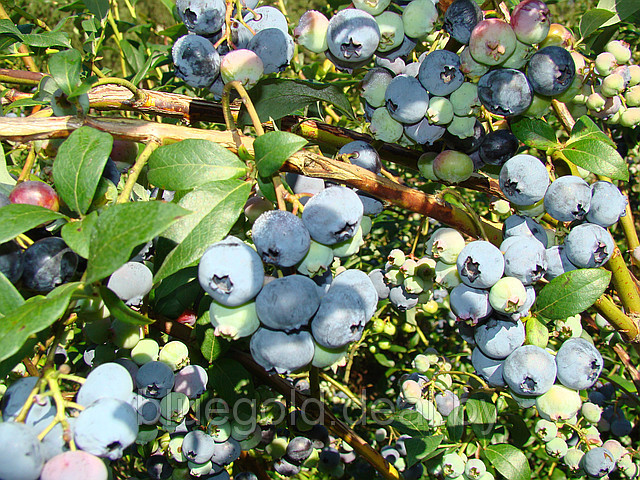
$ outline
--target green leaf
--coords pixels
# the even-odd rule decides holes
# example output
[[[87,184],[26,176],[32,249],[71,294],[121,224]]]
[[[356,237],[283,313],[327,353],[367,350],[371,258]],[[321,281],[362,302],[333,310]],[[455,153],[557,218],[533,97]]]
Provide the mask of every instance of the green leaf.
[[[111,315],[121,321],[129,324],[142,326],[153,323],[155,320],[147,317],[131,309],[111,290],[105,286],[100,286],[100,295]]]
[[[504,420],[505,424],[509,431],[511,441],[519,448],[523,448],[530,438],[531,434],[529,428],[521,415],[512,413],[502,413],[500,417]]]
[[[157,201],[118,204],[108,207],[104,212],[100,214],[91,236],[86,278],[88,284],[102,279],[108,276],[128,261],[134,248],[147,242],[163,232],[171,224],[190,212],[174,204]]]
[[[18,27],[10,20],[6,19],[0,19],[0,39],[4,36],[8,37],[18,42],[21,42],[29,46],[42,48],[55,47],[59,47],[72,48],[67,34],[60,31],[40,32],[36,34],[26,33],[22,33]]]
[[[102,20],[106,17],[109,11],[109,0],[82,0],[88,10],[99,19]]]
[[[52,55],[49,59],[49,71],[58,86],[66,95],[70,95],[76,86],[80,81],[80,76],[82,65],[82,57],[79,51],[73,49],[69,49]],[[81,127],[85,129],[90,127]]]
[[[53,165],[53,178],[56,189],[63,201],[73,210],[83,215],[86,214],[91,204],[103,171],[113,145],[113,137],[108,133],[97,130],[87,126],[83,126],[73,132],[60,146]]]
[[[81,220],[67,223],[61,228],[61,235],[66,244],[81,257],[86,259],[89,255],[90,242],[93,229],[98,219],[98,213],[94,210]]]
[[[148,164],[148,181],[154,185],[167,190],[188,190],[200,185],[214,181],[231,179],[243,176],[247,170],[243,162],[235,155],[223,147],[209,140],[195,139],[187,139],[180,142],[158,148],[150,156]]]
[[[570,142],[574,142],[579,140],[586,139],[598,140],[606,143],[615,148],[616,146],[615,142],[601,130],[589,116],[583,114],[576,122],[571,132]]]
[[[615,13],[605,9],[596,8],[588,11],[581,17],[579,28],[580,34],[584,39],[597,30],[616,14]]]
[[[470,396],[465,407],[468,420],[476,436],[481,440],[488,440],[492,436],[494,427],[497,419],[497,409],[495,404],[488,395],[481,393],[475,393]]]
[[[415,410],[410,410],[404,409],[394,413],[392,417],[393,419],[391,426],[395,428],[402,433],[405,433],[414,436],[424,436],[429,435],[430,429],[429,422],[425,417]]]
[[[435,451],[442,441],[444,437],[443,435],[436,435],[434,436],[429,436],[421,438],[407,438],[404,442],[407,453],[406,458],[406,467],[409,468],[425,458],[431,453]]]
[[[640,3],[636,0],[600,0],[596,8],[599,9],[603,9],[615,12],[615,15],[601,26],[610,26],[625,20],[640,11]]]
[[[593,268],[589,269],[578,269],[567,272],[555,278],[540,291],[536,301],[536,313],[547,319],[563,319],[582,312],[591,306],[604,292],[609,284],[611,277],[611,272],[601,268]]]
[[[383,353],[379,352],[378,352],[374,354],[374,356],[375,360],[381,365],[388,368],[393,367],[395,366],[395,362],[392,360],[387,358]]]
[[[2,144],[0,144],[0,193],[4,193],[5,195],[9,195],[16,183],[16,180],[10,175],[8,171],[6,162],[6,158],[4,154],[4,150]]]
[[[14,238],[19,235],[46,222],[67,217],[57,212],[38,206],[26,204],[10,204],[0,208],[0,224],[3,228],[0,228],[0,243],[3,243]]]
[[[282,166],[288,158],[307,144],[307,140],[303,138],[288,132],[278,131],[273,131],[264,134],[255,139],[254,143],[255,159],[260,176],[267,177],[273,176]]]
[[[497,445],[489,445],[485,448],[484,453],[489,461],[496,469],[500,473],[508,480],[531,480],[531,472],[529,464],[525,455],[517,448],[508,444],[499,444]]]
[[[333,85],[300,80],[269,78],[258,83],[249,93],[252,101],[262,122],[268,121],[271,117],[274,121],[319,101],[330,103],[340,110],[350,118],[355,119],[351,105],[341,88]],[[250,124],[251,120],[244,109],[239,118],[241,124]]]
[[[31,357],[33,354],[36,346],[40,340],[39,338],[29,338],[17,352],[0,362],[0,379],[4,379],[25,357]],[[39,336],[43,336],[41,331]],[[42,339],[44,342],[46,339]]]
[[[568,143],[559,153],[567,160],[597,175],[603,175],[611,178],[615,180],[629,180],[629,170],[626,163],[617,150],[606,142],[590,138],[587,138]]]
[[[208,370],[209,376],[209,384],[218,396],[227,402],[232,407],[237,400],[251,398],[254,393],[253,381],[247,370],[237,361],[227,358],[220,358],[212,364]]]
[[[38,295],[30,298],[2,319],[0,323],[0,361],[5,360],[20,350],[30,336],[39,332],[49,327],[64,314],[70,301],[72,293],[82,284],[75,282],[62,285],[53,290],[46,296]]]
[[[204,333],[204,338],[200,345],[201,352],[204,358],[207,362],[211,364],[220,356],[224,349],[219,338],[215,334],[213,328],[208,328]]]
[[[155,275],[154,283],[176,272],[197,262],[208,247],[226,236],[242,212],[247,199],[251,191],[251,187],[249,183],[237,180],[223,180],[198,187],[183,197],[177,204],[189,210],[194,209],[193,214],[180,220],[168,229],[163,236],[167,236],[178,244],[167,256]]]
[[[16,288],[2,272],[0,272],[0,316],[6,316],[22,305],[25,300]]]
[[[539,149],[544,150],[554,147],[558,144],[554,129],[548,124],[541,120],[533,118],[524,117],[510,124],[512,132],[517,138],[527,146]]]
[[[464,405],[459,405],[453,409],[449,415],[446,420],[446,425],[449,438],[452,442],[456,442],[460,441],[463,435],[464,431]]]
[[[529,317],[526,321],[525,328],[526,326],[526,333],[525,344],[534,345],[544,349],[547,346],[549,337],[549,332],[546,326],[536,317]]]

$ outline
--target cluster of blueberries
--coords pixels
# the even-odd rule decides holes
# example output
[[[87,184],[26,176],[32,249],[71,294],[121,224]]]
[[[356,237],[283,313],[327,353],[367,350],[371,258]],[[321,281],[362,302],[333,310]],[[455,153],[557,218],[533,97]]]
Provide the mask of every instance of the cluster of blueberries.
[[[160,348],[154,340],[144,338],[144,348],[132,349],[130,358],[122,358],[93,367],[84,379],[71,376],[67,379],[81,384],[74,397],[73,403],[61,405],[65,401],[51,392],[47,384],[36,377],[23,377],[10,385],[2,398],[2,414],[4,422],[0,424],[0,437],[5,443],[0,464],[0,477],[6,480],[91,478],[97,480],[109,478],[107,463],[119,459],[130,445],[156,445],[145,463],[149,478],[158,480],[170,478],[174,465],[184,466],[194,475],[217,480],[230,479],[225,467],[238,458],[243,448],[242,443],[254,432],[247,432],[223,417],[213,418],[202,430],[186,422],[192,403],[207,390],[208,373],[199,365],[188,365],[189,351],[183,343],[174,340]],[[15,422],[25,405],[31,405],[23,423]],[[168,434],[166,445],[154,441],[164,434]],[[63,420],[59,416],[60,408],[66,412]],[[59,381],[68,380],[61,374]]]
[[[345,354],[349,344],[360,339],[366,324],[375,313],[379,296],[367,274],[357,269],[340,269],[334,279],[330,268],[336,257],[349,256],[357,252],[372,224],[361,199],[353,189],[340,186],[309,185],[312,179],[299,176],[289,179],[296,192],[315,193],[305,199],[302,216],[283,210],[268,210],[260,214],[252,225],[251,237],[255,249],[232,235],[210,246],[199,261],[198,276],[201,286],[211,297],[210,320],[217,334],[232,339],[251,336],[250,349],[254,360],[270,372],[289,373],[311,364],[318,367],[327,367],[340,360]],[[277,267],[282,274],[277,277],[265,275],[265,264],[267,269]],[[359,162],[363,156],[350,156],[353,163]]]
[[[633,127],[640,124],[640,66],[631,64],[632,53],[628,44],[619,40],[614,40],[606,44],[603,52],[598,55],[592,63],[576,52],[572,53],[576,66],[577,74],[570,88],[558,98],[568,104],[573,115],[577,117],[585,114],[602,119],[610,124],[618,124],[624,127]]]
[[[601,478],[617,469],[623,475],[628,478],[636,478],[638,471],[638,465],[633,462],[632,452],[615,439],[609,439],[603,442],[600,436],[599,425],[602,419],[603,409],[597,404],[589,401],[582,404],[579,415],[566,421],[574,428],[567,428],[566,424],[542,418],[536,422],[534,429],[536,435],[544,444],[545,451],[550,457],[561,459],[568,471],[575,475],[582,475],[586,474],[591,478]],[[576,435],[576,428],[581,433],[583,441]]]
[[[278,9],[271,6],[256,7],[258,0],[241,0],[242,12],[233,12],[228,24],[225,18],[227,6],[225,0],[177,0],[176,5],[177,11],[190,34],[181,37],[176,41],[172,49],[172,56],[177,76],[194,88],[208,88],[216,98],[220,98],[225,84],[234,81],[239,81],[247,88],[254,86],[263,75],[284,71],[294,55],[294,41],[288,31],[288,24],[285,16]]]
[[[457,48],[429,49],[412,62],[408,61],[416,46],[429,37],[438,19],[438,9],[432,0],[395,1],[353,1],[353,7],[341,10],[329,20],[317,11],[308,11],[303,15],[294,34],[299,44],[315,52],[323,52],[338,68],[349,71],[366,65],[374,59],[376,67],[367,72],[361,83],[361,94],[372,134],[379,140],[412,144],[430,145],[444,136],[448,144],[464,144],[470,151],[473,144],[479,145],[484,129],[476,117],[482,105],[493,114],[509,117],[526,113],[536,96],[555,97],[566,91],[572,84],[576,75],[574,58],[566,49],[558,45],[554,34],[548,37],[551,25],[549,10],[541,0],[524,0],[513,9],[509,22],[496,18],[487,18],[474,0],[455,0],[444,12],[443,28]]]

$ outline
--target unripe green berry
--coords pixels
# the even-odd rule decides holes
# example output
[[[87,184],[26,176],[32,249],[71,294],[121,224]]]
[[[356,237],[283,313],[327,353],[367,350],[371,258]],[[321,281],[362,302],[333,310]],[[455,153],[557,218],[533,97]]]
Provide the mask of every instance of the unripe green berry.
[[[623,112],[620,119],[620,125],[627,127],[633,127],[640,124],[640,107],[632,107]]]
[[[489,294],[489,301],[494,310],[503,313],[514,313],[524,304],[527,299],[526,289],[522,282],[518,278],[512,277],[503,277],[496,282],[491,288]]]
[[[465,244],[464,237],[457,230],[447,227],[443,227],[435,231],[431,236],[425,246],[426,253],[432,256],[434,260],[439,260],[445,263],[451,264],[455,264],[460,251],[464,248]]]
[[[601,94],[596,91],[587,97],[586,104],[587,108],[596,112],[603,110],[606,102],[606,98]]]
[[[628,89],[624,96],[626,101],[627,107],[636,107],[640,106],[640,85],[636,85]]]
[[[567,420],[575,416],[581,406],[582,402],[579,393],[560,384],[554,384],[546,393],[536,398],[536,407],[541,417],[551,421],[560,420]]]
[[[400,139],[404,131],[404,128],[402,124],[391,117],[386,107],[376,108],[372,115],[369,128],[374,138],[385,142],[394,143]]]
[[[442,471],[445,477],[446,478],[453,479],[458,477],[464,473],[465,469],[465,460],[461,456],[456,453],[445,454],[442,460]]]
[[[448,289],[451,289],[460,284],[461,281],[456,264],[448,264],[441,261],[437,261],[435,269],[435,282],[443,286]]]
[[[437,181],[439,180],[433,171],[433,162],[437,155],[437,153],[433,152],[427,152],[422,154],[419,158],[417,163],[418,169],[421,175],[428,180]]]
[[[444,97],[435,96],[430,99],[428,108],[426,114],[426,116],[432,124],[441,125],[447,125],[453,120],[454,112],[453,106],[450,100]]]
[[[450,95],[450,101],[452,105],[454,114],[458,116],[468,116],[473,115],[480,105],[480,102],[478,98],[478,88],[476,84],[465,82]]]
[[[630,61],[632,53],[627,43],[619,40],[609,41],[605,46],[605,51],[611,53],[615,58],[618,64],[622,65],[627,63]]]
[[[615,56],[609,52],[602,52],[596,57],[595,62],[595,70],[599,75],[604,76],[611,74],[614,69],[618,66]]]
[[[415,404],[422,399],[422,389],[416,381],[412,380],[407,380],[403,382],[401,390],[404,398],[407,402],[411,404]]]
[[[610,74],[604,78],[601,87],[601,92],[603,96],[608,97],[612,97],[617,95],[621,93],[625,90],[625,84],[624,79],[621,74]]]
[[[472,174],[474,169],[473,160],[466,154],[452,150],[445,150],[436,157],[433,164],[433,169],[436,176],[443,181],[450,183],[458,183],[468,179]],[[472,117],[469,117],[474,124],[476,120]],[[456,121],[454,120],[450,126]]]
[[[456,136],[462,139],[470,137],[474,135],[474,129],[476,120],[475,117],[465,117],[454,115],[453,119],[447,128],[447,131],[451,134]]]
[[[556,458],[562,458],[566,454],[568,450],[568,446],[565,440],[557,437],[551,440],[545,444],[545,450],[549,456]]]
[[[628,86],[629,87],[631,87],[640,84],[640,65],[630,65],[629,67],[630,79]]]
[[[539,437],[541,441],[545,442],[549,441],[557,436],[558,430],[557,425],[553,422],[543,419],[539,419],[536,423],[534,429],[535,434]]]
[[[312,276],[323,273],[330,267],[334,259],[334,254],[332,248],[311,240],[309,250],[297,267],[297,271],[305,275]]]
[[[568,449],[562,460],[571,473],[576,473],[580,470],[581,466],[580,466],[583,455],[584,457],[584,452],[576,447]]]
[[[474,458],[468,460],[465,466],[465,476],[469,479],[474,480],[478,480],[486,471],[486,466],[482,460],[478,459],[472,459]]]
[[[586,421],[593,424],[597,424],[600,420],[603,409],[600,406],[590,402],[586,402],[582,405],[581,412],[582,416],[584,417]]]
[[[393,249],[387,257],[387,261],[391,263],[395,267],[400,268],[404,264],[407,259],[403,251],[399,249]]]

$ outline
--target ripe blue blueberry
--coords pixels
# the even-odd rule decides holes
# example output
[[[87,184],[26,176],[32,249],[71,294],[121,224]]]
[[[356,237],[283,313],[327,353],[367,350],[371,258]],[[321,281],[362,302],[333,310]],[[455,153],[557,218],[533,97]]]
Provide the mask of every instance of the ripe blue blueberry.
[[[564,246],[566,255],[570,262],[580,268],[595,268],[604,265],[612,255],[615,245],[610,233],[604,228],[598,225],[589,223],[584,223],[573,228],[566,237]]]
[[[0,271],[7,279],[13,283],[16,283],[20,278],[23,272],[24,264],[23,254],[22,250],[15,241],[11,241],[0,244]]]
[[[246,14],[244,20],[249,27],[253,29],[253,31],[257,33],[265,29],[274,28],[280,29],[284,33],[288,33],[288,25],[287,20],[283,13],[275,7],[269,6],[261,6]]]
[[[575,76],[576,72],[575,64],[572,55],[565,49],[558,46],[548,46],[539,50],[533,55],[529,61],[527,69],[527,77],[534,91],[540,95],[549,96],[555,96],[559,95],[568,89],[571,85]]]
[[[524,343],[525,337],[525,330],[523,322],[503,319],[496,317],[490,317],[487,321],[476,326],[474,337],[477,346],[488,357],[499,360],[507,358],[513,351]]]
[[[427,117],[412,125],[404,125],[404,134],[410,139],[421,145],[432,145],[444,135],[446,131],[445,127],[437,125],[433,125]]]
[[[201,35],[211,35],[217,33],[223,27],[226,7],[224,0],[176,0],[176,9],[183,22],[189,31]]]
[[[392,118],[402,123],[409,124],[413,124],[420,121],[426,114],[429,103],[429,96],[418,80],[414,77],[403,75],[397,75],[389,84],[385,93],[385,105]]]
[[[363,214],[363,205],[355,192],[347,187],[335,186],[326,189],[315,195],[307,202],[302,215],[302,219],[313,240],[326,245],[332,245],[352,238],[356,232],[361,222]]]
[[[478,288],[489,288],[494,284],[502,277],[504,270],[504,259],[500,250],[488,241],[477,240],[469,243],[464,248],[459,254],[456,262],[459,275],[463,283],[471,287]]]
[[[603,447],[593,447],[584,454],[580,463],[582,468],[590,477],[601,478],[613,471],[616,465],[614,457],[610,451]]]
[[[549,175],[543,163],[537,158],[531,155],[525,154],[520,154],[511,158],[502,166],[499,179],[500,187],[507,199],[517,205],[532,205],[544,198],[549,186]]]
[[[547,249],[547,271],[544,277],[548,280],[551,280],[562,274],[577,268],[567,257],[564,245],[554,246]]]
[[[174,374],[171,368],[163,362],[157,361],[149,361],[140,367],[136,375],[136,383],[140,394],[152,398],[161,398],[167,395],[172,389],[174,385]]]
[[[361,10],[348,8],[340,11],[330,19],[327,31],[327,42],[329,51],[338,61],[348,63],[356,63],[367,61],[371,58],[378,47],[380,36],[380,30],[373,16]]]
[[[90,372],[85,381],[79,390],[76,397],[76,402],[83,406],[87,406],[91,404],[99,398],[115,398],[126,402],[130,397],[133,390],[133,382],[131,376],[125,367],[113,362],[109,362],[98,366]]]
[[[478,96],[482,104],[493,114],[507,116],[513,116],[523,114],[529,107],[533,99],[533,92],[525,74],[518,70],[509,68],[500,68],[502,69],[493,70],[483,75],[478,82]]]
[[[603,358],[594,345],[582,338],[577,337],[566,340],[559,349],[556,358],[558,380],[567,387],[576,390],[582,390],[591,387],[597,380],[603,368]]]
[[[260,257],[256,251],[235,237],[229,236],[224,240],[214,244],[207,249],[201,258],[198,271],[198,277],[202,288],[218,302],[226,306],[236,306],[241,305],[253,299],[258,293],[262,287],[264,276],[264,268]]]
[[[24,265],[22,280],[25,287],[38,292],[47,292],[70,280],[76,270],[78,262],[78,255],[70,249],[60,237],[49,237],[37,241],[27,248],[23,255]]]
[[[464,81],[464,75],[460,69],[460,60],[459,56],[452,52],[445,50],[435,50],[423,59],[420,68],[418,77],[420,82],[430,95],[445,96],[450,94],[462,85]]]
[[[292,37],[278,28],[267,28],[257,32],[248,43],[246,48],[256,53],[262,61],[264,70],[264,74],[277,73],[284,71],[293,57],[294,51],[294,42]]]
[[[360,339],[367,320],[365,306],[360,296],[355,293],[353,289],[342,286],[336,289],[332,286],[322,299],[319,309],[311,322],[311,329],[314,338],[322,347],[333,349],[341,348],[351,342]]]
[[[507,358],[504,363],[503,377],[507,384],[517,395],[526,396],[535,396],[540,395],[549,390],[554,383],[556,378],[556,365],[554,357],[544,349],[533,345],[524,345],[513,351]]]
[[[516,236],[524,236],[533,237],[536,239],[546,247],[548,242],[547,234],[544,228],[538,222],[531,218],[520,215],[514,214],[505,219],[503,226],[503,234],[505,239]]]
[[[255,361],[268,371],[274,371],[281,374],[287,374],[300,369],[309,364],[312,360],[314,352],[313,338],[309,332],[303,331],[296,333],[288,334],[284,332],[269,330],[265,328],[259,328],[251,338],[250,345],[250,351]]]
[[[0,477],[4,480],[34,480],[38,479],[43,468],[44,461],[36,431],[31,427],[21,423],[10,422],[0,423],[0,437],[3,447],[0,451]]]
[[[501,129],[487,133],[479,149],[480,158],[487,164],[496,165],[503,165],[509,159],[515,155],[519,147],[519,141],[511,131],[507,129]]]
[[[176,71],[176,75],[189,85],[195,88],[205,88],[210,86],[219,75],[220,67],[220,56],[209,40],[198,35],[186,35],[181,37],[177,40],[172,48],[172,56]]]
[[[310,244],[310,235],[301,219],[290,212],[281,210],[272,210],[262,213],[255,222],[252,229],[252,238],[258,252],[265,263],[269,263],[284,267],[290,267],[302,260],[309,250]]]
[[[261,322],[268,328],[289,332],[306,326],[317,310],[320,304],[320,299],[317,287],[314,281],[302,275],[292,275],[275,279],[264,286],[256,298],[256,311]]]
[[[473,288],[463,283],[454,287],[451,292],[449,301],[452,312],[459,318],[463,320],[471,320],[474,324],[491,314],[493,310],[489,301],[489,292],[485,289]]]
[[[483,18],[483,12],[476,2],[472,0],[455,0],[447,9],[444,16],[444,29],[453,38],[461,44],[468,44],[473,29]]]
[[[74,438],[78,447],[94,455],[107,458],[112,460],[116,460],[122,457],[124,449],[135,442],[138,432],[138,426],[137,413],[130,404],[116,399],[108,398],[103,398],[96,401],[80,413],[76,420],[74,428]]]
[[[357,140],[348,143],[342,146],[336,155],[347,155],[349,162],[372,172],[376,174],[380,173],[382,166],[378,152],[366,142]]]
[[[486,381],[491,387],[501,387],[506,385],[506,384],[503,378],[504,360],[498,360],[488,357],[477,347],[473,349],[471,358],[472,364],[477,374]]]
[[[586,216],[586,220],[591,223],[597,224],[605,228],[611,226],[617,222],[620,216],[624,216],[627,204],[627,199],[613,183],[605,181],[597,181],[591,185],[592,194],[589,211]]]
[[[215,444],[213,437],[212,437],[205,432],[200,430],[195,430],[186,434],[182,443],[182,454],[187,460],[195,463],[202,464],[210,460],[214,452]]]
[[[545,246],[533,236],[524,237],[515,237],[518,239],[504,251],[504,259],[505,263],[504,274],[518,279],[525,285],[531,285],[537,282],[545,275],[548,266]]]

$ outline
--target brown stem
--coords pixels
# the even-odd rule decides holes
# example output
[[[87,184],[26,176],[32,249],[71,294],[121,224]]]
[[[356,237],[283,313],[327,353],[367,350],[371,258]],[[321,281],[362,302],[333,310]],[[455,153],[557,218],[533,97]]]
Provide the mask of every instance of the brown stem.
[[[339,181],[406,209],[425,215],[442,222],[470,236],[478,238],[482,235],[471,216],[464,211],[434,196],[426,194],[419,190],[399,185],[357,166],[332,160],[309,151],[300,151],[286,161],[282,170]],[[237,152],[237,148],[230,132],[200,129],[122,118],[103,118],[88,116],[82,119],[75,117],[35,118],[0,118],[0,139],[23,142],[31,140],[51,138],[65,138],[74,130],[84,125],[108,132],[117,138],[145,143],[152,140],[162,139],[163,143],[173,143],[188,138],[199,138],[211,140]],[[502,240],[501,229],[482,219],[486,235],[492,243],[499,245]],[[251,153],[253,152],[253,138],[238,134],[243,146]]]
[[[136,102],[128,88],[111,85],[101,85],[88,92],[91,108],[98,110],[128,110],[146,114],[181,118],[190,122],[212,122],[226,124],[223,113],[223,107],[219,104],[185,95],[141,89],[137,89],[145,98],[145,102]],[[354,140],[360,140],[371,143],[375,140],[371,136],[344,128],[330,125],[294,115],[290,115],[280,119],[281,129],[304,137],[324,147],[338,149],[345,144]],[[422,152],[403,147],[396,144],[375,141],[375,145],[384,160],[412,169],[417,171],[417,161]],[[486,193],[488,195],[504,198],[497,181],[483,174],[475,174],[468,180],[458,186]],[[0,69],[0,81],[17,83],[24,80],[23,75],[28,72]],[[9,102],[30,96],[21,92],[11,91],[5,97]],[[234,118],[238,116],[238,108],[229,107]],[[266,122],[264,128],[273,128],[272,123]],[[39,74],[35,85],[43,75]],[[33,82],[33,77],[27,77]]]
[[[575,124],[575,121],[572,116],[565,104],[555,99],[553,99],[551,103],[554,110],[558,118],[562,124],[566,132],[570,134]]]

